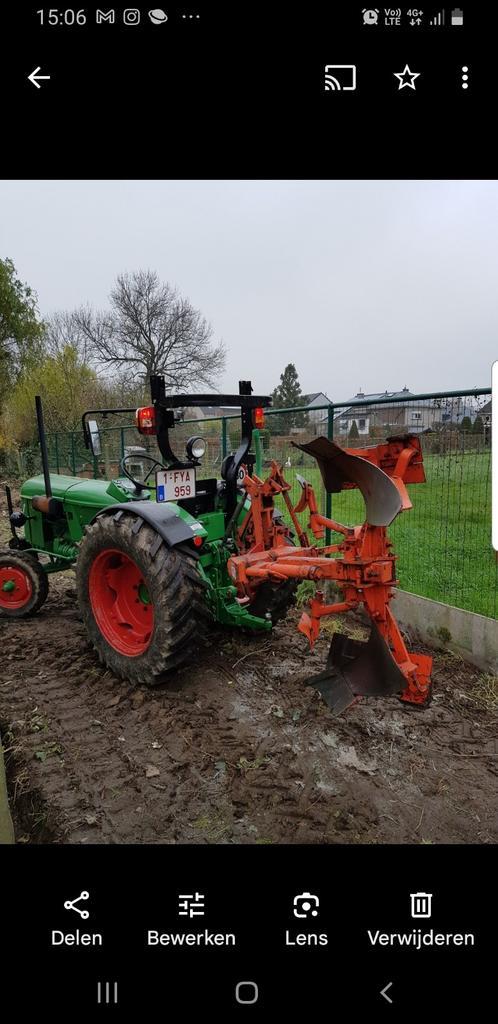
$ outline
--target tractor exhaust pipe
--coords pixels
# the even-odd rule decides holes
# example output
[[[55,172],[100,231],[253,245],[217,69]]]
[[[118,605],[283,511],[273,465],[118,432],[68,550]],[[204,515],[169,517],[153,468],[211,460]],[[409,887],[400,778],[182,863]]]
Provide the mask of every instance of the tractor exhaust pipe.
[[[52,497],[52,493],[50,476],[45,432],[41,397],[38,394],[35,398],[38,434],[41,452],[42,464],[45,486],[45,495],[48,499]]]

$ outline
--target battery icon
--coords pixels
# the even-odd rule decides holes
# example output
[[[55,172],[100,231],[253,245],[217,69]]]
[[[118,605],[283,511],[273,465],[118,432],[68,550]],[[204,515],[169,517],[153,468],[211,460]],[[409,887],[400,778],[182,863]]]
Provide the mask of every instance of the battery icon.
[[[451,25],[463,25],[463,9],[457,8],[452,10],[451,15]]]

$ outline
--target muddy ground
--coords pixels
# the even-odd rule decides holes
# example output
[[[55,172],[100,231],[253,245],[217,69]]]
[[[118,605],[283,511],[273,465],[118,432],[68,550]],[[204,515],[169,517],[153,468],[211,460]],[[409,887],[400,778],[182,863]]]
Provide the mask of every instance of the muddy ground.
[[[461,843],[497,842],[498,760],[496,682],[443,652],[435,656],[433,705],[426,711],[411,710],[393,698],[362,700],[336,720],[315,690],[304,685],[305,676],[322,668],[329,641],[325,636],[310,655],[305,638],[296,632],[297,612],[265,638],[215,631],[195,662],[157,690],[136,688],[103,671],[87,642],[76,605],[73,572],[51,578],[49,600],[32,620],[1,623],[0,716],[18,842],[96,843],[300,843]]]

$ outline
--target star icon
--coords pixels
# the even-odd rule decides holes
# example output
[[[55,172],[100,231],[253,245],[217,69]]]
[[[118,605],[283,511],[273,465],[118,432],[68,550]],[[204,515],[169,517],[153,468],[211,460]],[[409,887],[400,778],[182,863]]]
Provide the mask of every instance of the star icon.
[[[406,86],[411,88],[415,91],[415,79],[419,77],[421,73],[415,73],[410,71],[408,64],[406,64],[403,72],[399,73],[394,73],[394,75],[399,81],[398,91]]]

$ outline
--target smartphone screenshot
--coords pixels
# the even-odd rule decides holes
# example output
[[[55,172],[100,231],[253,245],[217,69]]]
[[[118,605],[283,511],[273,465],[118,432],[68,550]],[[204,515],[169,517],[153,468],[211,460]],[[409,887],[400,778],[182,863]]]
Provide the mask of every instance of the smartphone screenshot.
[[[4,114],[0,208],[0,886],[2,897],[2,1004],[7,1014],[90,1014],[113,1019],[136,1013],[260,1020],[331,1011],[383,1020],[392,1013],[484,1013],[493,997],[489,963],[496,920],[495,860],[498,837],[498,600],[497,331],[496,292],[498,193],[493,141],[496,100],[492,15],[479,5],[385,8],[348,4],[173,5],[9,8],[4,19]]]

